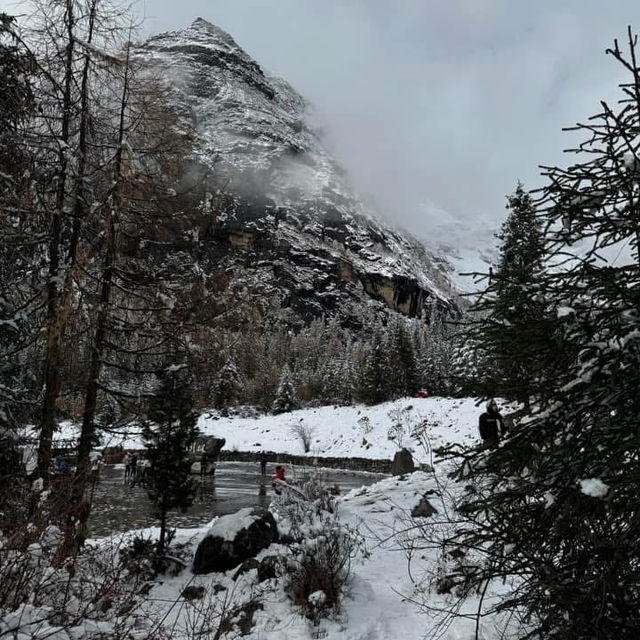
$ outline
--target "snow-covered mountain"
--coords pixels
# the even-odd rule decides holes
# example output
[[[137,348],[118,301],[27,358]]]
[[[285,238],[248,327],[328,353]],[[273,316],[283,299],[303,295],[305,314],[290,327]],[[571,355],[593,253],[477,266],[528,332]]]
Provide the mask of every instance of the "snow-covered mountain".
[[[431,309],[455,310],[454,293],[437,259],[415,239],[382,223],[351,189],[344,171],[324,148],[320,135],[312,126],[307,102],[285,81],[269,75],[224,31],[200,17],[188,28],[155,36],[137,48],[136,57],[167,84],[170,100],[186,126],[196,133],[192,167],[195,174],[212,169],[226,193],[234,195],[216,221],[214,233],[207,239],[219,265],[236,281],[292,310],[292,316],[302,319],[337,313],[357,319],[363,305],[384,306],[413,317],[427,317]]]

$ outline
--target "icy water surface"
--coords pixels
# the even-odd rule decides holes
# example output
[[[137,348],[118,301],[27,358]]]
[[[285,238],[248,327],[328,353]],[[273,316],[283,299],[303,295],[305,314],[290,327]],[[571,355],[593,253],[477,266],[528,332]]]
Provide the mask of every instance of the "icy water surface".
[[[187,527],[200,526],[218,515],[228,514],[249,506],[268,506],[273,494],[268,476],[274,472],[274,465],[269,463],[266,478],[260,477],[258,463],[220,462],[217,466],[215,477],[209,476],[205,477],[193,476],[200,483],[197,496],[192,506],[186,513],[170,512],[168,521],[170,526]],[[91,537],[97,537],[156,524],[145,489],[138,486],[130,488],[123,483],[124,470],[122,465],[105,465],[101,470],[101,478],[95,489],[91,521]],[[374,474],[337,470],[321,470],[320,474],[329,486],[338,485],[342,494],[363,485],[370,485],[385,476]],[[299,467],[286,466],[287,480],[294,482],[303,478],[309,470]]]

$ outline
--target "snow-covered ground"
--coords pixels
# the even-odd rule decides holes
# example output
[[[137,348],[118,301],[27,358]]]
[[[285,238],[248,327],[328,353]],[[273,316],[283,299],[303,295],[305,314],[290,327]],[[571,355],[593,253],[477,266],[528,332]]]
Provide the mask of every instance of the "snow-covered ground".
[[[305,455],[301,439],[294,431],[302,428],[312,433],[309,457],[360,457],[374,459],[391,459],[401,446],[412,450],[417,461],[428,462],[428,454],[411,435],[422,426],[433,448],[449,441],[469,445],[478,440],[477,426],[479,414],[483,411],[472,398],[406,398],[377,405],[329,406],[299,410],[288,413],[245,418],[236,416],[222,417],[216,412],[205,412],[199,417],[198,426],[203,434],[226,438],[225,450],[240,451],[267,451]],[[103,437],[102,446],[122,445],[130,449],[142,447],[138,428],[131,427],[127,436],[120,434]],[[65,439],[77,437],[79,427],[69,422],[61,424],[55,438]]]
[[[418,539],[422,533],[415,525],[422,525],[425,531],[443,521],[445,510],[452,506],[433,495],[428,499],[438,512],[430,518],[412,518],[410,514],[426,492],[438,492],[438,483],[447,483],[445,476],[419,471],[407,476],[387,478],[374,485],[353,490],[341,498],[338,505],[341,523],[362,535],[365,551],[353,562],[351,586],[340,613],[321,620],[315,625],[290,603],[283,577],[258,584],[255,568],[235,579],[236,568],[221,574],[195,575],[188,569],[178,576],[157,579],[137,617],[130,622],[132,636],[144,637],[144,627],[152,620],[162,619],[164,629],[170,629],[175,640],[186,640],[192,637],[194,621],[202,624],[201,616],[209,615],[215,626],[215,617],[226,607],[227,611],[259,594],[263,608],[255,611],[251,630],[244,636],[249,640],[311,640],[316,637],[331,640],[418,640],[437,637],[443,640],[472,640],[475,636],[479,597],[470,597],[459,610],[460,616],[445,624],[444,612],[458,603],[454,594],[437,594],[437,579],[442,577],[446,563],[437,549],[423,548],[409,562],[404,542]],[[174,543],[185,546],[192,556],[200,540],[216,525],[214,521],[199,528],[178,530]],[[481,619],[478,638],[485,640],[496,640],[500,635],[495,617],[488,616]],[[509,588],[500,585],[485,593],[483,611]],[[189,604],[181,595],[187,587],[204,590],[205,597]],[[279,544],[273,544],[256,556],[258,560],[277,554],[287,555],[287,549]],[[157,537],[158,529],[147,529],[144,533]],[[446,492],[456,492],[450,483]]]
[[[245,636],[250,640],[311,640],[319,637],[338,640],[414,640],[437,637],[446,640],[496,639],[500,636],[496,619],[491,616],[482,617],[476,636],[477,597],[470,598],[461,608],[462,615],[443,627],[443,612],[456,605],[454,593],[438,593],[438,579],[451,570],[451,559],[443,558],[437,544],[424,544],[425,536],[435,539],[448,532],[447,515],[451,515],[452,502],[462,489],[447,477],[447,465],[439,463],[433,472],[418,471],[404,477],[389,477],[373,485],[356,489],[341,497],[338,504],[341,524],[362,535],[363,550],[354,562],[350,592],[340,613],[314,624],[292,604],[286,592],[284,578],[257,583],[255,568],[235,579],[236,570],[197,576],[187,567],[177,576],[158,577],[134,616],[118,622],[135,638],[147,638],[150,624],[159,633],[158,624],[175,639],[195,638],[202,625],[256,595],[263,606],[253,612],[252,625]],[[400,445],[411,448],[417,461],[430,462],[430,449],[448,441],[473,446],[477,441],[477,416],[481,412],[472,399],[409,398],[370,407],[324,407],[255,418],[225,418],[204,414],[198,422],[203,432],[227,438],[227,447],[245,450],[265,450],[302,454],[302,446],[291,430],[301,424],[315,431],[309,455],[390,458]],[[173,544],[181,547],[188,565],[199,543],[216,520],[195,528],[177,530]],[[437,512],[427,518],[411,518],[411,511],[425,496]],[[509,588],[507,584],[489,588],[484,597],[484,609]],[[256,558],[290,553],[284,546],[273,544]],[[93,541],[94,549],[122,543],[123,536]],[[204,588],[199,597],[189,603],[182,595],[185,588]],[[84,637],[82,624],[73,633],[59,637]],[[108,633],[108,619],[92,625]],[[137,533],[158,536],[157,528]],[[73,435],[73,428],[67,424],[65,436]],[[412,436],[412,432],[423,434],[420,442]],[[139,444],[134,436],[127,444]],[[411,555],[406,550],[412,547],[417,550]]]
[[[327,406],[311,409],[303,409],[279,415],[268,415],[257,418],[220,417],[215,414],[201,416],[197,425],[205,434],[226,438],[225,449],[244,451],[269,451],[305,455],[301,439],[294,430],[307,429],[312,435],[309,456],[359,457],[381,459],[390,459],[401,446],[413,449],[417,460],[427,462],[424,452],[410,435],[418,427],[426,423],[426,432],[434,447],[446,442],[470,443],[477,438],[478,415],[482,410],[477,407],[473,399],[433,398],[407,398],[372,406],[361,405],[341,407]]]

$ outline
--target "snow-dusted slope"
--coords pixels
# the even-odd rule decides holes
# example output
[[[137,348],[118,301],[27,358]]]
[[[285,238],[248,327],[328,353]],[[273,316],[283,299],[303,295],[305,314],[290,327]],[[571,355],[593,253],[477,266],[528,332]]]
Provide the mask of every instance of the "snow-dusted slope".
[[[193,173],[213,168],[232,198],[223,215],[216,220],[214,235],[206,241],[217,244],[213,254],[232,270],[242,261],[242,284],[258,283],[265,294],[273,294],[304,318],[335,312],[357,316],[351,306],[373,299],[390,308],[412,316],[422,316],[432,306],[451,309],[452,290],[436,260],[417,241],[381,223],[352,191],[342,170],[326,150],[318,133],[311,127],[307,102],[284,80],[267,75],[223,30],[200,18],[186,29],[154,36],[136,50],[136,58],[163,79],[170,91],[170,99],[187,127],[194,132]]]
[[[202,414],[197,423],[202,433],[226,439],[225,450],[250,451],[258,452],[262,450],[314,457],[359,457],[373,459],[391,459],[400,446],[412,449],[417,462],[428,462],[429,452],[412,436],[421,425],[427,424],[424,433],[431,449],[447,443],[457,443],[470,446],[478,442],[477,424],[480,411],[473,398],[455,398],[433,397],[429,398],[405,398],[372,406],[360,405],[340,407],[326,406],[273,415],[268,414],[253,418],[222,417],[216,412]],[[131,426],[128,438],[118,435],[108,439],[104,436],[103,446],[121,445],[128,449],[143,447],[138,428]],[[294,434],[293,428],[302,426],[313,434],[310,451],[305,455],[300,439]],[[55,439],[72,439],[78,436],[79,426],[66,422],[61,424]]]
[[[341,613],[321,619],[316,626],[291,604],[283,578],[262,583],[262,602],[253,615],[253,626],[242,634],[248,640],[312,640],[319,637],[328,640],[422,640],[426,638],[439,638],[443,640],[502,639],[506,616],[485,613],[511,590],[511,584],[492,583],[483,596],[471,595],[460,607],[459,616],[444,625],[444,612],[457,606],[457,598],[451,593],[438,593],[435,582],[448,568],[436,544],[424,546],[424,540],[418,540],[419,552],[415,549],[410,563],[402,546],[421,534],[417,526],[438,522],[442,527],[444,508],[453,509],[451,502],[460,490],[442,473],[439,477],[419,471],[401,478],[393,477],[353,491],[341,498],[338,505],[341,523],[360,533],[366,554],[359,553],[351,563],[352,577],[348,594],[343,601]],[[167,575],[152,583],[148,598],[141,606],[141,614],[124,621],[132,626],[132,637],[143,638],[154,620],[162,620],[174,640],[186,640],[193,637],[194,621],[208,615],[215,625],[215,614],[226,607],[246,602],[258,591],[256,569],[252,569],[234,579],[237,568],[224,573],[195,575],[188,570],[176,577]],[[193,553],[214,522],[196,528],[177,530],[174,542]],[[426,492],[437,513],[434,518],[423,520],[412,519],[410,513]],[[201,589],[208,596],[188,605],[181,596],[186,588]],[[284,546],[274,544],[257,554],[257,560],[289,553]],[[118,537],[93,542],[108,549],[120,541]],[[157,538],[158,528],[150,528],[137,533]],[[483,612],[476,635],[476,615],[479,609]],[[446,503],[437,497],[446,486]],[[426,601],[431,611],[421,610],[420,604]],[[513,624],[513,637],[517,637],[517,629]]]
[[[400,446],[413,449],[415,458],[421,462],[427,462],[428,451],[418,445],[412,434],[421,425],[427,423],[426,433],[433,448],[448,442],[471,445],[478,439],[477,428],[479,410],[472,398],[459,399],[434,397],[430,398],[406,398],[373,406],[360,405],[343,407],[329,406],[300,410],[278,415],[266,415],[259,418],[228,418],[201,416],[197,425],[204,433],[226,438],[226,449],[245,451],[267,450],[305,456],[301,442],[293,433],[294,427],[302,426],[313,433],[310,456],[361,457],[375,459],[391,459]]]

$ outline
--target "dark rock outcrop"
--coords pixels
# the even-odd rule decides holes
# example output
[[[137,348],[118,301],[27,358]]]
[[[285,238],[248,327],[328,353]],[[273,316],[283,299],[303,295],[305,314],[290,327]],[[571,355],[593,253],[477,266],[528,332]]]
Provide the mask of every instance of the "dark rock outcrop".
[[[199,436],[194,443],[192,447],[191,453],[194,460],[199,460],[204,455],[210,460],[216,460],[218,457],[226,442],[226,438],[218,438],[214,436]]]
[[[181,596],[186,600],[191,601],[203,598],[205,593],[205,587],[199,586],[189,585],[182,591]]]
[[[220,517],[210,529],[207,535],[200,543],[196,551],[193,564],[193,571],[197,574],[202,574],[225,571],[235,567],[247,559],[252,558],[261,550],[278,540],[278,532],[276,522],[270,512],[247,508],[236,513]]]
[[[404,448],[395,454],[392,465],[391,470],[392,475],[397,476],[412,473],[415,469],[415,467],[411,453],[408,449]]]

